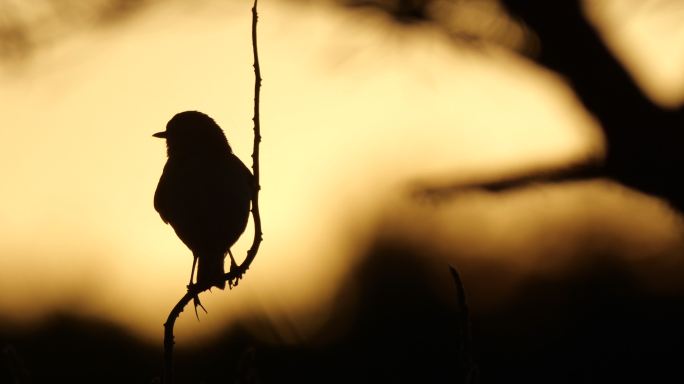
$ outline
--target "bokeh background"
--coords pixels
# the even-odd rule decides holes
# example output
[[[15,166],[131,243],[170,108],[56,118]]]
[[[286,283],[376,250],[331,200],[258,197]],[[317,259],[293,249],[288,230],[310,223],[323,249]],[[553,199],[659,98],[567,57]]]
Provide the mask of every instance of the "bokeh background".
[[[593,382],[597,378],[639,379],[670,371],[681,357],[682,283],[682,218],[664,202],[606,179],[530,186],[496,194],[472,190],[436,204],[414,196],[416,185],[489,180],[603,157],[605,144],[597,121],[584,109],[564,79],[529,60],[540,49],[532,32],[494,0],[426,1],[310,1],[276,0],[260,2],[259,46],[264,80],[262,91],[262,211],[264,241],[255,263],[236,289],[202,295],[208,313],[197,320],[188,308],[176,325],[180,376],[189,382],[231,382],[236,376],[265,381],[400,381],[415,377],[430,382],[453,377],[457,293],[447,267],[450,263],[461,272],[469,302],[475,353],[483,381]],[[15,1],[0,1],[0,318],[4,379],[20,377],[149,382],[160,372],[162,325],[170,309],[185,291],[192,255],[152,208],[153,194],[165,160],[165,144],[152,138],[176,112],[199,109],[222,125],[236,153],[248,164],[251,155],[253,84],[250,1],[181,0]],[[684,6],[675,0],[597,0],[584,2],[586,16],[645,93],[662,107],[677,107],[684,101]],[[243,256],[252,237],[248,231],[233,251]]]

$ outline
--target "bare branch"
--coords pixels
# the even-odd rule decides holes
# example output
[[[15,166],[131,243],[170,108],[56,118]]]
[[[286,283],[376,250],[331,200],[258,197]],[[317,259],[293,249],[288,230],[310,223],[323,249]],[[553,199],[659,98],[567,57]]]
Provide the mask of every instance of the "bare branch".
[[[259,151],[261,139],[260,118],[260,92],[262,80],[258,55],[257,34],[257,23],[258,19],[257,8],[257,0],[254,0],[252,11],[252,42],[254,61],[255,84],[254,91],[254,114],[253,118],[254,126],[253,158],[254,192],[252,199],[252,214],[254,221],[254,237],[252,247],[248,250],[246,258],[241,265],[237,268],[238,277],[245,273],[256,256],[258,250],[262,239],[262,232],[258,201],[258,197],[260,189],[260,180]],[[231,274],[232,270],[227,276]]]

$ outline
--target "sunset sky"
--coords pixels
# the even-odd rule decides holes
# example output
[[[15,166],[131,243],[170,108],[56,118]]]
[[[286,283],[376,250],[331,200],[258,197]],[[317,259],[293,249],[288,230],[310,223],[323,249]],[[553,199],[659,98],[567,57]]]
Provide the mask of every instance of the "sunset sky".
[[[377,13],[346,9],[330,2],[260,1],[259,45],[264,82],[262,92],[262,211],[264,241],[256,261],[236,290],[202,294],[209,313],[199,322],[186,310],[178,324],[178,338],[205,334],[246,314],[258,314],[278,324],[297,318],[292,337],[304,337],[325,319],[340,282],[380,228],[449,254],[458,247],[466,257],[510,258],[523,272],[552,270],[563,257],[547,259],[578,239],[611,238],[627,257],[653,257],[682,249],[681,220],[661,202],[605,181],[519,191],[502,198],[473,194],[440,209],[410,200],[410,187],[418,182],[485,179],[530,169],[557,167],[574,160],[601,156],[603,145],[595,120],[584,111],[563,79],[492,43],[477,47],[457,43],[428,25],[399,25]],[[196,109],[212,116],[226,132],[234,151],[249,165],[251,160],[253,79],[250,35],[251,1],[201,1],[198,6],[181,1],[155,1],[113,24],[73,29],[37,47],[23,58],[5,58],[0,67],[0,315],[15,321],[37,321],[53,311],[73,312],[117,322],[152,341],[160,342],[163,320],[186,288],[192,255],[154,210],[151,200],[166,158],[164,143],[151,137],[177,112]],[[658,1],[596,0],[588,7],[591,18],[648,94],[663,105],[678,106],[684,99],[684,46],[683,9],[668,10]],[[252,238],[249,229],[232,253],[243,256]],[[552,230],[564,235],[543,245],[536,241]]]

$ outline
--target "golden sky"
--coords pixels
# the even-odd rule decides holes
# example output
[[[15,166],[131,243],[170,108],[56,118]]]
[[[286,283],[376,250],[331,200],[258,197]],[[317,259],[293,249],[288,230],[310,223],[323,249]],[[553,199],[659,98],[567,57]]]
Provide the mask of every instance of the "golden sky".
[[[262,185],[261,206],[265,236],[259,256],[237,289],[203,295],[208,312],[199,324],[188,311],[180,317],[178,338],[204,334],[247,313],[276,319],[295,317],[302,334],[323,320],[339,283],[377,227],[392,218],[390,227],[440,248],[465,246],[473,257],[509,257],[502,249],[514,245],[528,254],[543,227],[582,233],[583,224],[601,222],[610,234],[632,239],[646,249],[679,247],[680,221],[657,201],[609,184],[594,183],[511,196],[499,206],[476,195],[444,210],[425,209],[405,200],[407,187],[415,181],[449,176],[465,180],[535,167],[551,167],[601,152],[601,139],[595,124],[561,79],[501,49],[473,50],[459,46],[427,26],[395,26],[383,18],[308,2],[262,1],[259,31],[262,72]],[[152,138],[177,111],[200,110],[210,115],[224,128],[235,152],[246,162],[250,161],[253,78],[250,39],[250,5],[245,2],[205,2],[191,9],[185,2],[170,1],[152,5],[114,26],[75,32],[41,49],[24,62],[3,64],[0,78],[0,314],[18,320],[34,320],[51,311],[65,310],[113,320],[152,340],[160,341],[163,320],[186,287],[192,255],[152,208],[152,197],[165,160],[165,144]],[[684,85],[684,48],[684,30],[663,12],[635,12],[635,1],[611,1],[590,9],[592,17],[650,94],[664,104],[681,103]],[[630,204],[651,220],[627,225],[620,207]],[[243,254],[252,236],[248,232],[233,253]],[[527,215],[541,200],[546,208],[536,216]],[[577,212],[590,199],[596,209]],[[477,231],[465,227],[466,219],[478,223]],[[529,265],[546,265],[531,255]],[[424,226],[403,224],[418,218]]]

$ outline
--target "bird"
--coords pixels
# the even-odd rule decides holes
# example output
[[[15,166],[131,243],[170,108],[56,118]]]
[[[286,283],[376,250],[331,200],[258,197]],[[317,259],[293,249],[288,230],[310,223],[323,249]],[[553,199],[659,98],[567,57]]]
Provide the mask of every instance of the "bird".
[[[231,269],[237,266],[230,249],[244,231],[248,222],[252,196],[254,192],[254,177],[247,167],[233,152],[223,131],[211,117],[199,111],[186,111],[177,114],[170,119],[164,131],[152,135],[166,140],[167,160],[154,195],[154,207],[165,223],[170,224],[181,241],[192,251],[193,259],[189,286],[193,286],[193,278],[197,264],[196,286],[206,290],[213,287],[225,288],[224,262],[227,253],[231,257]]]

